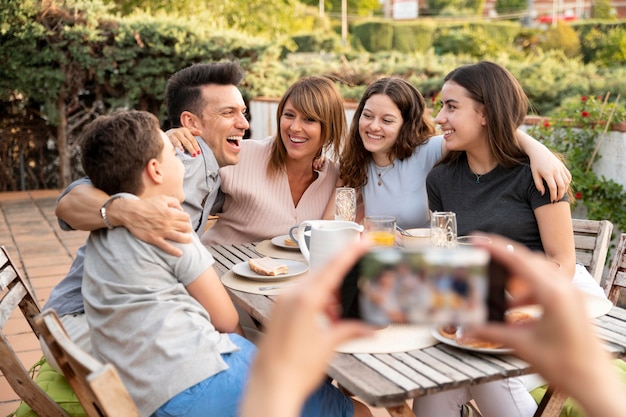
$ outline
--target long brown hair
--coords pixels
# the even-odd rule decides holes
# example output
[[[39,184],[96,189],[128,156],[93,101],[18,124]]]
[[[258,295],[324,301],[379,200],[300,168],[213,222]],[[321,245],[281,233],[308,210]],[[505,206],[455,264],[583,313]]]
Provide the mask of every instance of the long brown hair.
[[[466,89],[469,97],[476,102],[483,105],[486,120],[487,140],[490,151],[500,166],[510,167],[527,162],[527,156],[522,149],[516,135],[516,130],[524,122],[528,108],[528,99],[518,81],[511,73],[501,66],[495,63],[487,61],[482,61],[475,64],[464,65],[453,70],[445,77],[444,82],[451,81]],[[451,151],[440,163],[456,161],[465,151]]]
[[[347,125],[344,108],[343,98],[334,82],[325,77],[317,76],[310,76],[302,78],[291,85],[280,100],[276,114],[277,132],[274,138],[267,170],[269,175],[275,175],[284,169],[287,152],[281,139],[280,128],[280,122],[286,101],[290,99],[294,109],[319,122],[321,126],[322,147],[318,151],[318,157],[331,148],[334,155],[339,155],[341,144],[345,136]]]
[[[380,94],[388,96],[396,105],[402,114],[403,122],[394,145],[390,152],[391,156],[403,160],[411,156],[415,151],[417,147],[425,143],[436,132],[430,115],[426,111],[426,102],[419,90],[407,81],[401,78],[391,77],[386,77],[378,80],[369,85],[361,99],[355,112],[347,139],[340,160],[340,178],[345,185],[351,187],[363,187],[367,182],[367,166],[372,157],[370,152],[365,149],[359,131],[359,120],[363,112],[366,102],[374,95]]]

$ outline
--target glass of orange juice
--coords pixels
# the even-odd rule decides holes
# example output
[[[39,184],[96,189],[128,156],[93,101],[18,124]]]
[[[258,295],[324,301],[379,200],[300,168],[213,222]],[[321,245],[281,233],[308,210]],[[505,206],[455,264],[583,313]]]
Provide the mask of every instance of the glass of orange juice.
[[[395,234],[396,218],[392,216],[365,216],[364,223],[366,236],[374,242],[378,246],[394,246],[395,242]]]

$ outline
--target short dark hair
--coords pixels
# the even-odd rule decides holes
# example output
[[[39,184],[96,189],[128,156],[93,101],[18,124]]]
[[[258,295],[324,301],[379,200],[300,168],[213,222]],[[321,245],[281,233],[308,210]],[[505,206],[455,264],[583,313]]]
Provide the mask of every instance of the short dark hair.
[[[142,177],[142,171],[150,160],[154,158],[159,158],[164,146],[160,135],[161,131],[157,117],[147,111],[123,110],[100,116],[86,126],[82,133],[81,140],[82,166],[85,172],[95,186],[110,195],[121,192],[136,194],[143,192]]]
[[[195,64],[180,70],[170,77],[167,83],[166,90],[166,100],[168,115],[171,127],[181,127],[180,120],[180,116],[184,111],[188,111],[196,115],[200,115],[203,107],[201,86],[210,84],[238,86],[244,78],[244,72],[237,61],[225,62],[203,64]]]

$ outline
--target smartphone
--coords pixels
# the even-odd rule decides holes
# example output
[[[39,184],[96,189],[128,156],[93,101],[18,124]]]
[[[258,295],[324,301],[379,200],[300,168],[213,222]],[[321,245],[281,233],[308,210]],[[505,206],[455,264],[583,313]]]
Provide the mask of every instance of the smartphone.
[[[395,247],[374,248],[362,257],[345,277],[340,290],[340,301],[344,318],[358,318],[375,325],[384,326],[394,323],[429,324],[477,324],[487,321],[503,321],[506,308],[505,292],[507,272],[502,266],[493,262],[488,252],[481,248],[465,247],[455,249],[439,248],[410,249]]]

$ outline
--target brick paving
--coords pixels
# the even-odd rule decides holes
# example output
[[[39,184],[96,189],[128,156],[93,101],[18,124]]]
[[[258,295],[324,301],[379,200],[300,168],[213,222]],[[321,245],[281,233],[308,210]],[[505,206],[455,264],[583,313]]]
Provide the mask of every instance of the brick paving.
[[[0,193],[0,245],[5,246],[17,267],[33,288],[40,307],[45,303],[51,290],[65,275],[79,246],[83,244],[87,236],[87,232],[65,232],[60,230],[54,214],[55,201],[59,194],[59,190],[39,190],[41,191]],[[3,330],[27,369],[42,356],[39,344],[21,313],[15,312],[11,317]],[[20,400],[0,373],[0,416],[6,416],[17,408]]]

